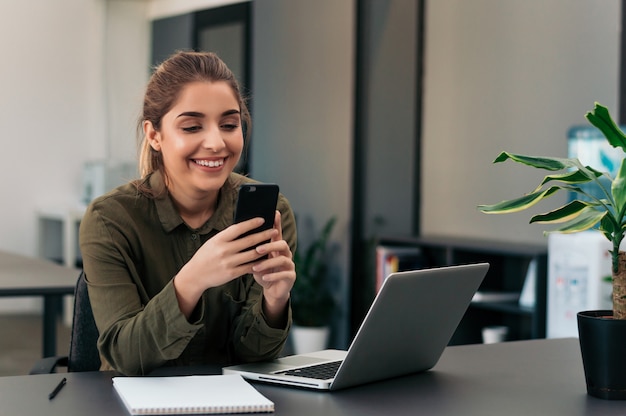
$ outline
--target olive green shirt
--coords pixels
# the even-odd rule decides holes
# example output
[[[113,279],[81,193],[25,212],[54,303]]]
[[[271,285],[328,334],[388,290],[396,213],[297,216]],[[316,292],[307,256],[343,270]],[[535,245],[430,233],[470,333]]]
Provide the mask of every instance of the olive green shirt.
[[[87,209],[80,227],[80,246],[90,299],[99,335],[98,346],[103,364],[101,369],[113,369],[125,374],[145,374],[164,365],[196,365],[209,364],[226,365],[274,358],[280,353],[286,341],[291,322],[291,308],[287,310],[286,328],[275,329],[267,324],[262,311],[262,289],[250,274],[241,276],[222,286],[206,290],[189,320],[180,312],[172,279],[205,241],[232,224],[238,185],[251,179],[232,173],[220,193],[217,206],[211,218],[200,229],[191,229],[183,221],[166,191],[157,197],[146,196],[132,182],[94,200]],[[295,253],[296,235],[295,217],[286,198],[281,193],[277,208],[281,213],[283,237]],[[161,174],[156,172],[142,181],[155,191],[165,190]]]

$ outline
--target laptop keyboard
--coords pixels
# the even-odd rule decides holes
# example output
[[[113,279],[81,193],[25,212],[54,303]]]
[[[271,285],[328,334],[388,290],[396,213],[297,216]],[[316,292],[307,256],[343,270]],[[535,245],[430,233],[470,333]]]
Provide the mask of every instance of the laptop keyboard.
[[[316,365],[294,369],[283,371],[278,372],[275,374],[280,374],[294,376],[311,378],[323,380],[330,379],[334,377],[342,361],[340,360],[338,361],[328,362]]]

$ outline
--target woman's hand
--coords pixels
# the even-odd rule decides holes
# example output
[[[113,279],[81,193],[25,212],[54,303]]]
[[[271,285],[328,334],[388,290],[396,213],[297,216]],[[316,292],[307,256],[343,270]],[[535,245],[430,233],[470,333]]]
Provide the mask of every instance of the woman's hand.
[[[268,258],[255,263],[252,268],[254,277],[257,283],[263,287],[263,293],[264,301],[263,308],[269,325],[275,327],[284,327],[286,315],[285,312],[289,297],[296,278],[295,266],[288,243],[283,239],[280,212],[276,210],[274,225],[274,230],[278,232],[271,238],[270,242],[260,245],[256,249],[260,256],[267,254]]]
[[[280,220],[278,220],[278,230],[274,228],[239,238],[243,234],[256,228],[263,224],[263,219],[255,218],[240,223],[234,224],[212,237],[201,246],[188,263],[184,265],[174,279],[174,284],[180,308],[184,315],[189,318],[201,296],[206,289],[224,284],[244,274],[253,273],[253,263],[265,254],[251,248],[269,240],[270,243],[263,245],[272,247],[278,235],[282,235],[280,228]]]

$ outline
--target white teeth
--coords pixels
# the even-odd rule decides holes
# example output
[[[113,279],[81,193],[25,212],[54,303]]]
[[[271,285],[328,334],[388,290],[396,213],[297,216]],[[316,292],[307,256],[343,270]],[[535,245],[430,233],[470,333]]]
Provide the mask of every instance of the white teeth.
[[[195,160],[195,164],[196,163],[202,166],[211,167],[218,167],[223,165],[224,164],[224,160],[211,161],[201,160]]]

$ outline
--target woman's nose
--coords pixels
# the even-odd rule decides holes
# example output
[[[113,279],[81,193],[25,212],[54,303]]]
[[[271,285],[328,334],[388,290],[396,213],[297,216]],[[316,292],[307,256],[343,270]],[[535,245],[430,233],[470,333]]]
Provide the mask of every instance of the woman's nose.
[[[206,133],[203,139],[203,147],[212,150],[213,152],[217,152],[221,150],[225,147],[225,142],[222,137],[221,132],[217,129],[209,129]]]

